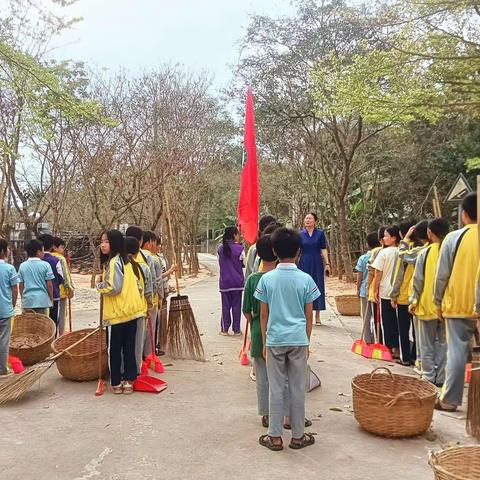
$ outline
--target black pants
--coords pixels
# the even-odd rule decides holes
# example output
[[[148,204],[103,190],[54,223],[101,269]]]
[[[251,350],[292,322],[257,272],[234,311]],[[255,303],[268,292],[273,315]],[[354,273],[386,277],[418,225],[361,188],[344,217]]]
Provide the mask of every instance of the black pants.
[[[397,316],[396,310],[391,306],[391,301],[388,299],[381,299],[381,313],[384,336],[384,343],[387,347],[392,348],[398,348],[399,344],[399,336]]]
[[[122,378],[122,374],[121,370],[123,357],[124,377],[126,381],[134,381],[137,376],[137,370],[135,354],[135,344],[137,325],[137,319],[128,322],[115,325],[108,328],[109,348],[109,365],[111,377],[111,385],[116,386],[120,385]]]
[[[49,310],[49,316],[54,322],[58,330],[58,314],[59,304],[59,300],[55,300],[53,301],[53,305]]]
[[[408,305],[397,305],[397,311],[398,327],[400,342],[400,357],[402,362],[409,363],[416,358],[412,358],[412,347],[410,343],[410,329],[413,324],[412,317],[408,311]]]

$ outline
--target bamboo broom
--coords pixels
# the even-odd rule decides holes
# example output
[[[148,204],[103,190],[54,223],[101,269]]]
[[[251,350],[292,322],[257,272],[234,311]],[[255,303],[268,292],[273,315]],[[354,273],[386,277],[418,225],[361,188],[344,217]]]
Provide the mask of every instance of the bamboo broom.
[[[472,355],[472,368],[468,394],[467,421],[467,432],[479,441],[480,439],[480,346],[478,343],[478,328],[477,330],[476,340],[477,346],[473,348]],[[480,175],[477,175],[477,214],[478,234],[479,250],[480,248],[480,223],[479,219],[480,209]]]
[[[59,357],[79,344],[97,332],[99,328],[97,328],[83,337],[79,340],[62,351],[51,357],[44,362],[39,363],[20,374],[14,376],[0,384],[0,405],[10,401],[18,400],[44,375]]]
[[[202,342],[194,315],[187,295],[180,295],[180,288],[177,271],[175,277],[177,295],[170,298],[170,307],[168,315],[167,340],[166,350],[168,355],[173,358],[184,359],[190,359],[198,361],[205,361],[205,355]],[[167,221],[169,232],[170,244],[173,254],[175,264],[179,265],[173,237],[173,231],[171,221],[170,209],[167,195],[165,195]]]

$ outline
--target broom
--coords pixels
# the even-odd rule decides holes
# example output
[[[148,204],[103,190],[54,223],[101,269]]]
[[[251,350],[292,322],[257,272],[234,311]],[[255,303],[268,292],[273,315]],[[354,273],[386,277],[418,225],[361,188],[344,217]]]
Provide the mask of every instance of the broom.
[[[0,404],[19,399],[45,374],[58,358],[97,332],[99,328],[97,328],[80,339],[62,351],[51,357],[47,361],[39,363],[25,371],[24,373],[16,375],[0,384]]]
[[[247,351],[247,344],[246,346],[248,335],[249,322],[247,319],[246,324],[244,339],[243,346],[239,354],[240,361],[241,365],[245,366],[249,366],[250,364]]]
[[[175,272],[176,292],[178,294],[170,299],[170,307],[168,315],[167,340],[167,352],[172,358],[185,359],[190,359],[200,361],[205,361],[205,355],[201,339],[194,315],[187,295],[180,295],[180,289],[177,271]],[[168,198],[165,194],[167,221],[169,230],[170,244],[173,254],[175,264],[178,264],[174,242],[173,235]]]

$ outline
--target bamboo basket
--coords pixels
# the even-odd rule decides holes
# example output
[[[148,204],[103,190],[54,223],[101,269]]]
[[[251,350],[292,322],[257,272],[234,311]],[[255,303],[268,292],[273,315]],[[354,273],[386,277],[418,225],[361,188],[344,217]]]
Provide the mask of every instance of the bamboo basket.
[[[362,428],[371,433],[382,436],[396,438],[417,436],[426,432],[430,425],[433,417],[434,405],[437,395],[436,387],[427,381],[403,375],[393,374],[388,368],[378,367],[368,374],[357,375],[352,382],[354,416]],[[378,370],[385,370],[387,373],[377,374]]]
[[[361,308],[360,299],[355,295],[346,294],[344,295],[339,295],[335,296],[336,307],[339,314],[347,316],[361,316]]]
[[[437,452],[431,452],[429,458],[429,464],[434,472],[436,480],[476,480],[480,479],[480,446],[462,446],[450,448]]]
[[[19,315],[15,316],[13,329],[11,337],[11,341],[16,337],[28,334],[36,334],[40,336],[38,343],[34,346],[28,346],[21,348],[9,348],[9,354],[20,359],[24,365],[28,366],[33,365],[45,359],[52,351],[51,344],[55,337],[56,333],[56,327],[54,322],[47,316],[32,311],[23,313]]]
[[[57,369],[62,376],[74,381],[87,381],[98,379],[99,367],[98,363],[99,355],[99,331],[75,347],[63,354],[56,362]],[[52,344],[52,348],[55,353],[59,353],[85,336],[95,329],[82,329],[64,335],[55,340]],[[107,348],[105,343],[102,347],[102,377],[107,373],[108,361]]]

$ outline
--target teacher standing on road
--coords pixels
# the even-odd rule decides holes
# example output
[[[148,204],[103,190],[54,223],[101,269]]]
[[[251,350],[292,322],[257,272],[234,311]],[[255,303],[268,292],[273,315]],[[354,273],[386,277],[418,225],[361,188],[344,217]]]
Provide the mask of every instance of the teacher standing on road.
[[[325,310],[325,274],[330,275],[330,265],[328,256],[326,236],[322,229],[316,228],[316,223],[319,217],[314,213],[310,213],[305,216],[304,223],[305,228],[301,231],[302,249],[299,266],[302,271],[311,275],[317,286],[321,294],[319,298],[313,302],[313,309],[315,312],[315,321],[316,325],[321,325],[320,316],[320,311]]]

